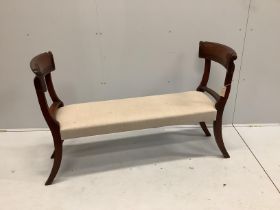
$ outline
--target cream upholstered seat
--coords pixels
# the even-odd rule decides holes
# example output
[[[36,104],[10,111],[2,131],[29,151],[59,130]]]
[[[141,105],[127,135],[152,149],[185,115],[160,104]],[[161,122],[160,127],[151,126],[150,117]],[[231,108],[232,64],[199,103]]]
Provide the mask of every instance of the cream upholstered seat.
[[[46,182],[46,186],[52,184],[61,164],[64,139],[126,131],[180,124],[199,123],[206,136],[212,136],[205,123],[213,121],[213,130],[216,142],[225,159],[230,157],[224,145],[222,134],[222,122],[223,112],[230,93],[232,79],[235,67],[234,62],[237,58],[236,52],[231,48],[222,44],[210,42],[199,42],[199,57],[205,60],[203,77],[196,91],[185,92],[170,94],[131,98],[70,105],[64,107],[64,103],[60,99],[56,93],[52,80],[52,73],[55,69],[55,65],[52,53],[48,52],[42,53],[36,56],[31,60],[30,65],[31,69],[35,75],[34,84],[40,107],[45,120],[49,127],[52,134],[54,146],[54,151],[51,157],[54,159],[52,170]],[[212,61],[220,64],[225,67],[226,71],[223,92],[219,94],[207,86],[209,78]],[[47,102],[46,93],[48,92],[52,102],[51,107]],[[213,97],[215,103],[206,95],[202,92],[205,92]],[[66,77],[68,72],[65,72]]]
[[[62,139],[76,138],[79,137],[118,132],[133,130],[137,130],[149,128],[180,124],[187,124],[201,122],[211,122],[215,120],[217,111],[214,104],[206,94],[198,91],[190,91],[180,93],[159,95],[131,98],[85,103],[69,105],[59,108],[56,114],[56,120],[59,122]]]

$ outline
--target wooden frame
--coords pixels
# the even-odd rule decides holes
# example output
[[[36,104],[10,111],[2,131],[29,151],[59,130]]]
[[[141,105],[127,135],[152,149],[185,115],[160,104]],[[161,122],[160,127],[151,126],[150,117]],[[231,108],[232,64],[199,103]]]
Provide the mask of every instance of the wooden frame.
[[[56,93],[54,88],[51,76],[51,72],[55,70],[55,66],[52,53],[48,52],[49,53],[44,53],[37,56],[32,59],[30,64],[31,70],[35,73],[34,84],[36,91],[37,96],[40,106],[43,115],[49,127],[53,137],[54,149],[54,154],[50,157],[54,159],[52,170],[45,184],[46,185],[51,185],[60,167],[61,162],[62,158],[62,148],[63,140],[61,139],[59,123],[56,121],[55,116],[57,109],[63,106],[63,102],[59,98]],[[45,93],[48,89],[48,91],[53,103],[49,108],[46,98]]]
[[[216,101],[215,106],[217,110],[217,114],[216,119],[213,123],[213,128],[216,142],[220,150],[225,158],[229,158],[230,157],[224,145],[222,134],[222,120],[224,108],[230,93],[231,85],[235,66],[234,62],[237,58],[236,52],[232,49],[224,45],[218,43],[204,42],[200,42],[199,51],[199,57],[205,59],[204,74],[201,82],[197,89],[197,90],[202,92],[206,92],[212,96]],[[224,94],[220,95],[213,90],[207,87],[207,85],[209,78],[211,66],[211,61],[218,62],[226,68],[226,76],[224,82],[224,91],[223,89]],[[207,128],[205,122],[200,122],[200,125],[207,136],[210,136],[210,133]]]
[[[237,57],[235,51],[227,46],[216,43],[206,42],[200,42],[199,53],[199,57],[205,59],[205,65],[203,77],[201,82],[196,91],[206,92],[212,96],[213,96],[216,101],[215,106],[217,110],[217,115],[216,119],[213,123],[215,139],[220,150],[225,158],[229,158],[229,155],[224,145],[222,135],[222,119],[224,108],[230,92],[231,85],[234,69],[234,61]],[[50,51],[39,55],[33,58],[30,63],[30,66],[35,75],[34,82],[37,96],[43,116],[49,127],[52,134],[54,146],[54,151],[51,157],[53,159],[53,166],[50,174],[45,184],[48,185],[52,184],[55,177],[60,167],[62,158],[63,142],[61,138],[60,127],[59,123],[55,117],[56,111],[63,106],[63,102],[59,98],[56,93],[52,81],[51,72],[55,70],[55,65],[52,53]],[[211,60],[219,63],[225,67],[227,71],[224,83],[225,89],[225,94],[221,96],[211,89],[207,87],[210,72]],[[200,125],[207,137],[211,135],[205,123],[200,121]],[[52,100],[51,106],[48,105],[45,94],[47,92],[48,92]]]

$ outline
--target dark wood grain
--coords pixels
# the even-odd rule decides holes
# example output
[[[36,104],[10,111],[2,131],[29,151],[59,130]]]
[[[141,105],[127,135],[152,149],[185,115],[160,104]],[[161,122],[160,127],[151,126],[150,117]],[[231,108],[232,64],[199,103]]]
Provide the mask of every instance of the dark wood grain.
[[[47,52],[49,53],[44,53],[39,55],[35,57],[31,60],[30,66],[32,70],[35,74],[34,83],[38,100],[42,113],[47,124],[52,134],[54,146],[53,166],[50,174],[45,184],[48,185],[52,183],[59,169],[61,163],[62,157],[62,142],[60,131],[60,127],[59,122],[57,122],[55,118],[55,114],[58,109],[63,106],[63,102],[59,98],[55,92],[51,76],[51,72],[55,70],[55,64],[54,66],[53,56],[51,52]],[[49,107],[46,99],[46,95],[44,94],[48,91],[53,103]]]
[[[230,68],[230,64],[231,65],[233,60],[237,59],[237,56],[235,51],[231,48],[225,45],[217,43],[211,42],[203,42],[201,41],[199,45],[199,57],[201,58],[205,58],[205,59],[217,62],[224,66],[227,70],[232,70],[232,68]]]
[[[225,106],[229,96],[231,87],[232,79],[235,67],[234,62],[237,58],[236,52],[231,48],[225,45],[217,43],[209,42],[200,42],[199,49],[199,57],[205,59],[205,64],[203,77],[200,84],[197,89],[197,90],[202,92],[206,92],[212,96],[216,101],[215,106],[217,110],[217,114],[216,119],[213,123],[213,127],[215,139],[220,150],[225,158],[229,158],[230,157],[226,149],[223,141],[222,132],[222,119]],[[226,71],[226,76],[224,82],[225,94],[221,95],[216,92],[207,86],[208,81],[209,79],[211,64],[212,61],[216,62],[224,66]],[[205,124],[202,125],[200,124],[205,133],[209,132]]]
[[[214,126],[214,133],[217,144],[224,157],[228,158],[229,156],[224,144],[222,136],[222,119],[224,108],[230,92],[231,85],[234,69],[234,61],[237,57],[234,50],[224,45],[216,43],[206,42],[200,42],[199,51],[199,57],[205,59],[204,73],[200,84],[196,90],[209,93],[216,101],[215,106],[217,110],[216,120],[213,122]],[[59,122],[56,121],[55,116],[58,109],[64,105],[62,101],[59,98],[54,88],[51,74],[55,69],[55,65],[52,52],[45,52],[33,58],[30,63],[31,69],[35,75],[34,84],[39,104],[45,120],[50,129],[53,139],[54,151],[51,157],[53,159],[53,166],[49,176],[45,184],[48,185],[52,184],[55,177],[60,167],[63,149],[63,141],[61,138]],[[206,86],[209,79],[211,64],[212,61],[218,62],[225,67],[227,71],[224,83],[226,89],[225,94],[221,96],[213,90]],[[211,135],[205,123],[200,121],[200,125],[207,137]],[[52,103],[49,107],[46,98],[46,93],[48,92],[52,101]]]
[[[31,69],[37,77],[41,77],[45,76],[55,70],[55,65],[52,52],[47,52],[40,54],[34,57],[30,62],[30,67]]]
[[[201,86],[199,90],[205,92],[206,92],[212,96],[216,101],[219,101],[221,96],[216,92],[210,88],[206,87],[208,86],[203,86],[202,88]]]
[[[208,129],[205,122],[201,122],[199,123],[206,136],[211,136],[211,134]]]

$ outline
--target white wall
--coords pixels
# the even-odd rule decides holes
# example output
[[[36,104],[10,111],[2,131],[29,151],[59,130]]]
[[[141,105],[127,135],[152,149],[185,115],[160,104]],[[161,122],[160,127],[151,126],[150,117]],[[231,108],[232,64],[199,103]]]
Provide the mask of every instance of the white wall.
[[[258,123],[268,122],[269,123],[280,123],[280,117],[280,53],[280,0],[252,0],[248,24],[242,68],[240,75],[239,87],[234,122],[241,123],[253,122]]]
[[[255,19],[250,17],[249,22],[253,28],[261,27],[253,32],[248,27],[243,64],[241,68],[241,58],[244,42],[250,0],[214,0],[210,1],[192,0],[87,0],[80,1],[66,0],[57,1],[53,0],[46,1],[29,0],[0,0],[0,23],[1,27],[0,36],[0,96],[1,100],[0,111],[0,128],[39,127],[46,126],[39,109],[33,85],[33,76],[29,67],[29,61],[35,55],[45,51],[51,50],[54,55],[57,69],[53,75],[54,81],[58,94],[66,104],[90,101],[168,93],[195,89],[199,83],[203,72],[203,61],[197,57],[199,40],[204,40],[224,43],[236,49],[239,58],[236,63],[236,72],[233,83],[232,91],[225,113],[225,123],[231,123],[235,112],[234,122],[279,122],[279,117],[275,116],[274,112],[279,104],[279,97],[274,106],[257,103],[250,105],[253,109],[246,108],[248,103],[261,101],[269,96],[251,94],[249,90],[257,79],[261,80],[262,86],[266,86],[267,90],[274,87],[274,95],[279,85],[274,77],[280,74],[277,68],[277,54],[271,54],[271,49],[262,42],[261,49],[256,50],[257,40],[269,38],[271,42],[278,44],[278,36],[263,32],[264,29],[270,29],[279,34],[277,27],[279,1],[268,0],[271,4],[252,1],[250,16],[255,15]],[[217,90],[221,89],[224,73],[218,65],[213,65],[214,69],[210,84]],[[240,68],[242,69],[236,109],[235,104]],[[274,18],[274,27],[266,24],[269,20]],[[262,64],[262,55],[269,60]],[[270,107],[266,114],[259,112]],[[262,23],[263,13],[268,16]],[[243,78],[250,78],[247,83],[243,82]],[[262,73],[266,75],[266,79],[262,80]],[[269,50],[262,52],[265,47]],[[256,68],[259,74],[255,74]]]

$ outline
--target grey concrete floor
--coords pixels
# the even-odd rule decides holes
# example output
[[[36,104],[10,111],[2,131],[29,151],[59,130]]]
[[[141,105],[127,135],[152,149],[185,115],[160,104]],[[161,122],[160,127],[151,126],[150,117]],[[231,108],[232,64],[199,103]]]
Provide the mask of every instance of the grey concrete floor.
[[[51,209],[62,210],[82,210],[86,209],[107,210],[187,210],[203,210],[244,210],[275,210],[280,210],[280,157],[279,153],[280,143],[280,126],[260,126],[256,127],[244,126],[228,126],[223,129],[225,143],[231,156],[231,159],[223,159],[217,147],[213,137],[205,137],[200,129],[183,126],[177,126],[121,133],[69,140],[65,141],[62,165],[54,184],[50,186],[43,186],[52,165],[50,157],[53,148],[50,132],[46,131],[0,132],[0,208],[4,210],[39,210]]]

